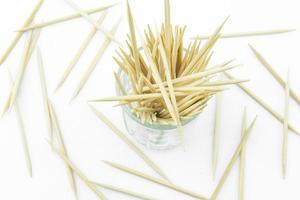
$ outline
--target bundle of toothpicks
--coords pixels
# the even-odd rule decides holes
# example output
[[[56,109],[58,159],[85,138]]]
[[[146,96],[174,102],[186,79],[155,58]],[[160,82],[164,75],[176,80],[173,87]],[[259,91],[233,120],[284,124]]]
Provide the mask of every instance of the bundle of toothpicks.
[[[181,130],[183,120],[193,117],[201,113],[206,106],[208,102],[215,94],[224,91],[226,85],[240,83],[242,80],[212,81],[215,76],[234,67],[231,60],[220,63],[208,68],[213,52],[213,47],[221,36],[220,32],[227,19],[219,26],[207,41],[195,40],[189,43],[188,47],[184,49],[184,34],[187,27],[173,26],[171,22],[170,11],[170,6],[165,4],[165,19],[159,30],[151,28],[149,25],[144,31],[143,36],[135,25],[133,16],[129,5],[127,2],[127,14],[130,33],[126,42],[126,48],[120,47],[114,60],[125,74],[130,83],[130,89],[124,87],[124,81],[120,78],[120,74],[115,74],[116,82],[121,96],[98,99],[92,101],[119,101],[118,105],[128,106],[132,112],[140,119],[142,123],[150,123],[171,124],[177,126],[178,130]],[[169,4],[169,0],[164,3]]]

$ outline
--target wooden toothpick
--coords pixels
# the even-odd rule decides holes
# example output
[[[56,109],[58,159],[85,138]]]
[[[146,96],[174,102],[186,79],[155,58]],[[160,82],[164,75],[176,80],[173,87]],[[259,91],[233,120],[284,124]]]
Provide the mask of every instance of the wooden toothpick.
[[[167,182],[164,180],[159,179],[148,175],[138,171],[122,165],[120,164],[108,161],[103,161],[104,163],[109,165],[112,167],[125,172],[141,178],[155,183],[163,186],[168,188],[179,192],[195,198],[204,200],[208,200],[208,198],[202,195],[184,188],[180,186]]]
[[[270,30],[266,30],[252,31],[244,32],[226,33],[222,33],[220,37],[221,38],[225,39],[226,38],[233,38],[244,37],[259,36],[268,35],[279,34],[291,32],[296,30],[294,29],[272,29]],[[192,38],[198,40],[208,39],[211,36],[209,35],[199,35],[199,36]]]
[[[220,131],[221,115],[222,93],[218,93],[217,95],[216,93],[216,99],[215,116],[215,121],[213,138],[213,142],[212,159],[212,163],[213,177],[215,177],[217,167],[218,163],[219,148],[220,136]]]
[[[290,86],[289,74],[290,72],[288,71],[286,80],[285,89],[285,97],[284,112],[283,131],[283,136],[282,155],[282,173],[284,180],[286,177],[287,165],[287,161],[288,143],[288,132],[289,128],[288,127],[289,109],[289,105],[290,89],[289,84]]]
[[[281,77],[275,70],[262,55],[262,54],[258,52],[258,50],[251,45],[249,43],[249,46],[252,51],[256,57],[260,62],[270,73],[284,89],[286,84],[286,83]],[[300,105],[300,98],[293,89],[290,88],[289,90],[290,90],[289,92],[292,98]]]
[[[52,103],[50,100],[48,100],[50,113],[51,116],[50,117],[52,121],[53,126],[59,146],[59,148],[64,157],[68,158],[68,155],[64,140],[60,127],[53,104]],[[77,199],[78,199],[78,194],[76,182],[75,180],[73,168],[71,166],[67,165],[67,173],[70,183],[72,189]],[[52,143],[51,145],[53,145]]]
[[[250,97],[260,105],[267,111],[272,115],[279,121],[280,121],[282,124],[284,120],[284,116],[281,115],[277,112],[270,106],[259,97],[253,92],[242,84],[238,83],[239,84],[235,84],[240,88]],[[300,136],[300,132],[295,126],[290,123],[288,123],[289,130],[293,131],[296,134]],[[234,79],[234,77],[228,73],[224,73],[228,78],[233,79]]]
[[[71,61],[61,77],[56,87],[55,91],[56,91],[62,86],[69,75],[79,60],[81,56],[88,46],[95,35],[97,31],[97,29],[93,26],[90,32],[86,38]],[[108,12],[105,11],[99,18],[97,22],[97,24],[101,25],[103,22]]]
[[[24,125],[24,123],[20,110],[19,105],[17,100],[15,103],[15,110],[18,123],[19,127],[20,127],[21,137],[23,147],[26,163],[26,164],[28,171],[30,177],[32,177],[33,172],[32,168],[32,164],[31,159],[30,152],[29,150],[27,137]],[[10,71],[8,69],[10,84],[13,84],[13,79]]]
[[[121,140],[127,144],[129,148],[133,150],[138,156],[144,160],[149,167],[150,167],[157,173],[162,177],[169,182],[171,181],[169,179],[165,174],[149,157],[137,146],[128,138],[127,138],[125,134],[120,130],[106,117],[92,106],[90,106],[91,109],[99,119],[111,129]]]
[[[24,34],[21,32],[19,32],[17,33],[5,52],[0,59],[0,65],[3,64],[3,63],[7,58],[18,42],[22,36]],[[23,25],[23,27],[30,25],[38,11],[39,11],[44,1],[45,0],[39,0],[39,1],[34,8],[27,19],[26,20]]]
[[[31,25],[17,30],[19,32],[23,32],[40,28],[43,28],[52,25],[67,21],[82,17],[80,14],[76,13],[76,14],[69,15],[46,21],[36,24]],[[108,9],[117,5],[118,4],[109,4],[111,5],[103,6],[87,10],[84,11],[88,14],[93,14],[95,13],[104,11]]]
[[[256,116],[255,118],[247,129],[245,133],[242,137],[240,142],[233,155],[222,176],[216,187],[213,192],[210,198],[210,200],[215,200],[217,197],[225,182],[233,166],[240,155],[241,150],[242,150],[245,145],[247,141],[251,131],[255,123],[256,119]]]
[[[43,60],[41,52],[39,48],[37,48],[37,60],[39,72],[40,81],[41,85],[43,99],[45,114],[47,123],[48,135],[51,142],[52,144],[53,140],[53,136],[52,132],[53,128],[52,125],[52,121],[50,111],[48,94],[45,77],[44,67]]]
[[[97,182],[91,182],[94,184],[100,187],[113,191],[127,195],[133,197],[144,200],[159,200],[155,198],[150,196],[139,193],[132,191],[130,191],[130,190],[118,187],[108,184],[101,183]]]
[[[111,39],[107,37],[102,44],[100,48],[97,52],[97,53],[93,59],[87,70],[85,72],[79,83],[76,88],[71,98],[71,101],[78,95],[86,83],[88,79],[96,67],[106,50],[111,42]],[[121,19],[119,19],[114,25],[110,31],[111,35],[114,35],[116,32],[121,21]]]
[[[100,31],[106,35],[109,39],[115,42],[120,46],[122,46],[120,42],[114,38],[113,34],[110,32],[109,32],[106,30],[95,21],[94,20],[86,11],[81,8],[71,0],[64,0],[67,4],[77,12],[88,22],[94,26]]]
[[[246,145],[241,149],[240,156],[240,160],[239,177],[239,200],[244,200],[244,184],[245,164],[246,149]],[[246,133],[247,123],[247,115],[246,108],[245,106],[244,110],[242,122],[241,135],[242,138],[245,133]]]
[[[57,153],[60,157],[68,166],[87,186],[96,194],[99,199],[103,200],[107,200],[107,199],[103,193],[98,189],[96,185],[89,180],[81,170],[78,169],[75,165],[62,151],[57,148],[56,148],[53,146],[51,146],[55,153]]]

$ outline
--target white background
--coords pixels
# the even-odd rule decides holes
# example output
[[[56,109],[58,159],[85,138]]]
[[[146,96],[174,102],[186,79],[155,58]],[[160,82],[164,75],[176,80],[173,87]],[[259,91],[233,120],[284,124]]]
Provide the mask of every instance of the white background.
[[[117,66],[112,59],[116,45],[111,45],[77,99],[70,105],[69,100],[82,74],[88,66],[104,38],[102,34],[98,33],[64,86],[57,93],[53,92],[59,78],[92,26],[82,19],[78,19],[43,29],[39,44],[44,58],[46,77],[50,97],[55,104],[65,141],[71,159],[92,180],[108,183],[145,193],[164,200],[183,200],[191,198],[118,171],[104,165],[101,160],[116,161],[155,176],[157,175],[103,124],[94,116],[85,103],[89,99],[114,95],[114,84],[112,72],[117,70]],[[173,182],[208,196],[211,194],[239,141],[243,106],[248,106],[248,121],[258,114],[258,119],[247,146],[245,190],[247,200],[280,199],[300,199],[299,185],[300,175],[300,138],[293,133],[289,133],[288,170],[286,181],[281,179],[281,160],[282,124],[275,119],[235,86],[223,94],[220,156],[216,179],[212,177],[211,164],[212,134],[214,117],[214,98],[196,121],[194,131],[186,134],[187,149],[184,153],[181,148],[160,152],[143,149],[166,172]],[[74,199],[67,177],[65,165],[50,149],[46,141],[47,131],[35,53],[26,70],[19,97],[19,101],[29,142],[33,166],[33,178],[29,178],[26,170],[19,131],[14,110],[7,113],[0,121],[0,200],[28,199],[33,200],[69,200]],[[292,0],[254,0],[250,1],[222,0],[201,1],[197,0],[171,0],[173,24],[187,25],[186,45],[192,35],[210,33],[230,14],[230,19],[224,28],[224,32],[243,31],[279,28],[300,28],[298,1]],[[298,31],[286,34],[258,37],[222,40],[218,42],[211,65],[234,58],[245,67],[233,71],[235,75],[252,80],[246,85],[279,112],[283,114],[284,100],[284,90],[261,65],[256,59],[248,47],[248,43],[253,44],[284,78],[289,67],[291,71],[291,87],[300,94],[299,62],[300,43]],[[15,0],[0,0],[0,53],[4,51],[12,38],[16,29],[21,25],[35,4],[36,0],[25,1]],[[133,13],[140,28],[148,24],[160,24],[163,18],[163,0],[145,1],[131,0]],[[25,41],[23,37],[7,60],[0,68],[0,105],[3,106],[9,91],[7,68],[16,73]],[[61,0],[46,0],[35,21],[46,20],[74,12]],[[112,9],[105,21],[105,26],[108,30],[121,15],[124,19],[116,36],[123,42],[128,31],[126,18],[124,0],[121,5]],[[237,199],[238,173],[237,161],[218,199]],[[98,103],[97,107],[118,125],[124,131],[120,109],[112,107],[112,103]],[[290,119],[299,129],[300,113],[299,106],[291,99],[290,110]],[[78,179],[80,199],[97,199],[97,197]],[[94,0],[80,1],[75,1],[84,8],[90,8],[109,3],[109,0]],[[133,198],[103,190],[108,199],[117,200]],[[97,19],[97,14],[92,16]]]

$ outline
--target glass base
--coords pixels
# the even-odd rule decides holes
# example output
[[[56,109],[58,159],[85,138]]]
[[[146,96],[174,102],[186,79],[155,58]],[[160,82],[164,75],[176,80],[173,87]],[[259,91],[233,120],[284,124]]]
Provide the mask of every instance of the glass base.
[[[175,126],[170,126],[174,128],[166,129],[161,129],[156,126],[155,128],[149,127],[149,125],[145,125],[135,120],[123,109],[123,117],[126,128],[128,133],[132,136],[141,144],[152,150],[165,150],[172,149],[181,145],[180,137],[177,130]],[[187,133],[190,126],[189,126],[191,121],[190,120],[188,124],[183,125],[183,134]]]

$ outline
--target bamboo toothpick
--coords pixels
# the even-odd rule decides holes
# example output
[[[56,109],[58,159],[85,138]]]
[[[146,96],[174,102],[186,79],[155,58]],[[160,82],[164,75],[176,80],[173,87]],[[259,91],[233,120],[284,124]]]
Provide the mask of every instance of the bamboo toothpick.
[[[176,191],[187,195],[195,198],[204,200],[208,200],[208,198],[202,195],[184,188],[180,186],[173,184],[164,180],[159,179],[146,174],[130,168],[117,163],[112,162],[108,161],[102,161],[106,164],[114,168],[125,172],[141,178],[152,182],[168,188]]]
[[[8,98],[5,104],[2,115],[12,106],[17,98],[19,91],[23,78],[24,73],[30,59],[32,55],[40,35],[40,31],[42,30],[37,30],[35,33],[31,32],[29,33],[28,40],[26,41],[22,57],[21,61],[17,74],[16,79],[11,88],[11,90]]]
[[[59,146],[59,148],[64,157],[68,157],[67,149],[66,149],[63,136],[61,131],[57,117],[52,103],[49,99],[48,103],[51,117],[50,115],[50,117],[52,121],[53,126]],[[74,193],[76,198],[78,199],[78,194],[77,187],[74,175],[73,168],[67,165],[67,174],[70,182],[71,188],[72,189]]]
[[[285,89],[285,101],[284,112],[283,131],[283,137],[282,156],[282,171],[283,179],[287,178],[286,177],[287,165],[287,161],[288,143],[288,127],[289,109],[289,105],[290,89],[289,87],[290,83],[289,76],[290,72],[288,71],[286,80]]]
[[[0,65],[3,64],[3,63],[7,58],[18,42],[24,33],[20,32],[18,33],[17,33],[5,52],[0,59]],[[29,16],[24,23],[22,27],[26,27],[26,26],[30,25],[34,18],[36,14],[40,9],[44,1],[45,0],[39,0],[39,1],[36,5],[32,11]]]
[[[71,15],[61,17],[47,21],[36,24],[31,25],[18,30],[16,31],[20,32],[23,32],[40,28],[43,28],[52,25],[67,21],[82,17],[80,14],[76,13]],[[112,7],[116,6],[117,4],[116,2],[115,4],[111,4],[106,6],[103,6],[91,9],[86,10],[84,11],[88,14],[93,14],[99,12],[101,12],[107,10]]]
[[[30,153],[28,145],[27,137],[24,125],[24,123],[20,110],[19,105],[17,100],[15,103],[15,110],[18,123],[19,127],[20,127],[21,137],[23,147],[26,163],[27,169],[30,177],[32,177],[33,172],[32,169],[32,165]],[[13,79],[10,71],[8,69],[10,84],[13,84]]]
[[[127,144],[129,148],[135,152],[140,158],[144,160],[147,165],[151,168],[158,174],[163,178],[169,182],[171,181],[169,179],[165,174],[149,157],[137,146],[128,138],[126,136],[123,132],[119,129],[106,117],[100,112],[90,105],[91,110],[92,110],[97,117],[113,131],[121,140]]]
[[[98,190],[97,186],[90,181],[85,175],[82,171],[78,169],[75,165],[62,151],[57,148],[55,148],[52,144],[51,146],[54,151],[66,164],[82,181],[96,194],[99,199],[103,200],[107,200],[107,199],[104,195],[100,190]]]
[[[296,30],[294,29],[272,29],[270,30],[266,30],[252,31],[244,32],[226,33],[222,33],[220,37],[221,38],[231,38],[244,37],[259,36],[268,35],[279,34],[291,32]],[[197,35],[199,36],[192,38],[196,40],[202,40],[207,39],[211,36],[209,35]]]
[[[41,86],[42,91],[43,101],[45,113],[47,123],[48,135],[51,142],[52,143],[53,141],[52,126],[51,113],[50,115],[49,101],[47,87],[46,85],[44,67],[43,60],[41,52],[39,48],[37,48],[37,59],[39,74]]]
[[[210,200],[215,200],[217,197],[225,182],[233,166],[240,155],[241,150],[243,149],[247,141],[251,131],[255,123],[257,117],[255,117],[255,118],[247,129],[245,133],[242,137],[240,142],[234,153],[221,178],[210,198]]]
[[[252,51],[256,57],[260,62],[270,73],[284,89],[286,84],[286,83],[275,70],[261,54],[253,46],[249,44],[249,46]],[[289,92],[292,98],[300,105],[300,98],[293,89],[290,88],[289,90],[290,90]]]
[[[28,36],[27,40],[25,44],[22,56],[20,65],[16,76],[16,80],[14,82],[11,87],[10,93],[8,98],[6,101],[4,109],[2,115],[12,106],[15,101],[16,97],[18,93],[19,87],[20,87],[24,72],[26,67],[30,49],[30,47],[32,40],[32,32],[30,32]]]
[[[107,37],[111,40],[115,42],[120,46],[122,46],[120,42],[114,38],[114,34],[111,33],[106,30],[95,21],[94,20],[86,11],[81,8],[71,0],[64,0],[68,5],[81,15],[84,19],[95,27],[100,31]]]
[[[159,200],[153,197],[151,197],[147,195],[147,196],[143,194],[132,191],[122,188],[118,187],[108,184],[101,183],[97,182],[91,182],[94,184],[103,188],[120,193],[133,197],[144,200]]]
[[[71,101],[78,95],[86,83],[88,79],[96,67],[106,50],[111,42],[111,39],[109,38],[105,38],[105,39],[97,53],[93,59],[87,70],[85,72],[79,83],[76,88],[71,98]],[[111,30],[109,34],[114,35],[116,32],[121,21],[121,19],[119,19],[114,25]]]
[[[71,61],[61,77],[62,78],[60,78],[55,90],[56,91],[61,87],[79,60],[81,56],[88,46],[95,35],[97,31],[97,29],[93,26],[90,32],[83,42],[82,44]],[[104,11],[104,12],[99,18],[97,22],[97,24],[101,25],[103,22],[108,12],[106,11]]]
[[[20,128],[22,140],[22,143],[24,151],[25,158],[28,171],[30,177],[34,176],[33,175],[32,165],[31,158],[29,150],[27,138],[25,130],[24,125],[23,119],[21,115],[19,105],[17,101],[15,104],[15,109],[17,117],[17,118]]]
[[[245,164],[246,148],[246,144],[241,150],[240,155],[240,160],[239,177],[239,200],[244,200],[244,182]],[[247,126],[247,115],[246,108],[245,106],[244,110],[242,122],[241,133],[241,138],[245,134]]]
[[[277,112],[270,106],[254,93],[242,84],[238,83],[239,84],[235,84],[240,88],[250,97],[260,105],[267,111],[276,118],[276,119],[282,123],[283,123],[284,119],[284,116],[281,115]],[[293,131],[295,134],[300,136],[300,132],[299,131],[295,126],[290,123],[288,123],[289,130]],[[233,79],[234,79],[234,77],[228,73],[224,73],[228,78]]]
[[[221,114],[222,94],[220,93],[219,93],[217,94],[216,95],[216,99],[215,116],[215,122],[214,127],[213,142],[212,159],[212,163],[213,177],[215,177],[217,167],[218,163],[219,148],[220,136],[220,132]]]

